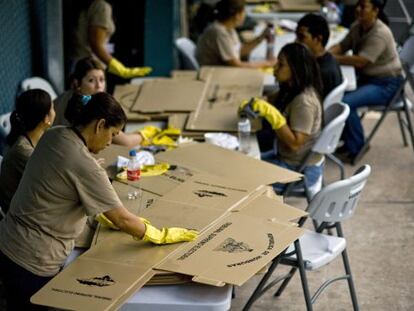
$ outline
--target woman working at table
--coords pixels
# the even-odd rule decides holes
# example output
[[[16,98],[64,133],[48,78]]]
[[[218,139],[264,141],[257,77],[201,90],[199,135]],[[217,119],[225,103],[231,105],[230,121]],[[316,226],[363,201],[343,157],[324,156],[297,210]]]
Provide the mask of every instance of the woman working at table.
[[[352,163],[364,145],[364,131],[356,109],[360,107],[374,105],[385,105],[390,101],[402,83],[402,68],[392,33],[388,26],[380,19],[385,17],[383,11],[385,2],[381,0],[359,0],[356,9],[356,21],[343,41],[337,45],[333,46],[330,50],[340,64],[354,66],[358,73],[358,88],[354,91],[345,93],[343,101],[350,106],[350,114],[346,122],[343,134],[344,146],[338,152],[342,160]],[[344,55],[348,50],[352,50],[353,55]]]
[[[267,28],[260,36],[249,42],[241,43],[235,29],[243,24],[245,17],[245,0],[221,0],[216,5],[216,21],[206,28],[206,29],[200,37],[197,44],[196,57],[201,66],[230,66],[252,68],[258,68],[272,66],[276,63],[276,59],[267,60],[265,61],[247,62],[242,60],[247,58],[252,50],[266,38],[269,36],[269,31]]]
[[[69,125],[69,121],[65,117],[65,112],[69,101],[73,95],[77,92],[83,95],[92,95],[100,92],[104,92],[106,88],[105,72],[99,62],[92,58],[88,57],[77,61],[74,71],[71,78],[71,84],[72,88],[62,94],[55,100],[56,107],[56,117],[54,125]],[[113,139],[113,143],[116,144],[132,147],[139,145],[143,139],[142,133],[126,133],[121,130]]]
[[[256,99],[251,107],[261,115],[270,125],[276,136],[275,149],[263,155],[261,159],[289,169],[297,170],[311,148],[319,134],[323,123],[323,112],[320,94],[322,89],[319,68],[314,57],[305,46],[299,43],[292,43],[284,46],[278,56],[278,61],[274,68],[275,77],[280,85],[280,91],[270,98],[270,103],[260,99]],[[306,183],[311,193],[317,192],[323,171],[323,159],[321,155],[315,155],[308,160],[304,173],[306,177]],[[243,101],[241,109],[249,102]],[[283,191],[282,187],[277,186],[276,190]]]
[[[5,218],[0,224],[0,272],[6,291],[6,297],[9,310],[36,310],[40,308],[29,304],[30,297],[58,273],[74,246],[74,241],[84,227],[87,216],[92,216],[102,213],[118,228],[136,238],[158,244],[171,243],[194,240],[197,236],[197,232],[180,228],[157,229],[148,222],[132,214],[124,207],[111,184],[105,171],[90,153],[97,154],[111,143],[112,137],[116,136],[127,120],[120,104],[110,95],[102,92],[91,96],[73,95],[65,114],[66,118],[70,121],[72,127],[54,127],[45,133],[34,151],[26,166],[25,171]]]
[[[0,205],[5,213],[9,210],[10,203],[15,193],[24,171],[27,162],[40,139],[46,130],[50,128],[54,120],[55,116],[54,106],[50,96],[47,92],[39,89],[33,89],[24,92],[17,97],[15,108],[10,117],[11,126],[11,130],[6,140],[7,146],[3,160],[1,164],[0,183]]]

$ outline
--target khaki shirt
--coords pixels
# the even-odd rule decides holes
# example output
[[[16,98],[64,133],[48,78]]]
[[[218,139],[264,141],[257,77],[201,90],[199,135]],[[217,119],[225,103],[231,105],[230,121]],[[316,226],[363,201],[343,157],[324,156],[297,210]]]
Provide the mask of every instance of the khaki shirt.
[[[196,50],[196,57],[201,67],[206,65],[215,66],[226,65],[226,61],[233,59],[240,59],[240,54],[241,44],[235,29],[229,30],[220,23],[216,21],[209,26],[207,28],[199,38]]]
[[[112,6],[103,0],[94,0],[91,4],[88,9],[81,12],[78,21],[77,27],[75,31],[75,36],[72,59],[75,62],[83,58],[91,56],[100,61],[93,53],[88,38],[88,30],[90,26],[97,26],[105,29],[107,34],[106,43],[115,31],[115,27],[112,16]],[[106,68],[105,63],[100,62],[104,69]]]
[[[68,90],[56,98],[54,102],[56,106],[54,106],[56,114],[54,122],[53,126],[54,125],[64,125],[69,126],[70,124],[66,118],[65,118],[64,114],[66,110],[68,103],[72,96],[73,96],[74,92],[73,90]]]
[[[292,151],[284,144],[279,139],[277,142],[277,153],[279,158],[285,162],[292,165],[300,165],[309,151],[311,149],[320,133],[322,125],[322,109],[320,101],[316,93],[313,89],[309,88],[302,93],[296,96],[287,106],[284,112],[288,125],[292,131],[299,132],[310,136],[302,147],[297,151]],[[307,162],[311,165],[315,164],[321,160],[322,156],[320,155],[315,155]]]
[[[74,240],[83,230],[87,217],[123,206],[112,186],[104,169],[100,167],[80,138],[72,129],[65,127],[56,127],[47,131],[41,139],[29,160],[18,188],[12,200],[9,211],[5,218],[0,224],[0,250],[13,261],[27,270],[39,276],[52,276],[56,274],[74,247]]]
[[[380,20],[378,18],[373,26],[368,32],[363,33],[359,24],[354,22],[348,34],[340,44],[342,51],[345,52],[352,49],[354,55],[358,55],[367,59],[371,62],[360,71],[361,74],[372,77],[385,77],[401,75],[402,69],[394,38],[389,28]]]
[[[34,149],[30,141],[24,136],[20,136],[16,141],[11,147],[7,149],[1,165],[0,180],[0,206],[6,213],[9,209],[10,203],[15,193],[24,172],[26,164],[32,153]]]

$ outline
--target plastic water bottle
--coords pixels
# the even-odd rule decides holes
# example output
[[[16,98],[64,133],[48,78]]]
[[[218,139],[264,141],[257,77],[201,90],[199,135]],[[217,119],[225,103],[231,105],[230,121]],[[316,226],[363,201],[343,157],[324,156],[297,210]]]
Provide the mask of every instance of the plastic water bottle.
[[[130,186],[128,190],[128,199],[130,200],[134,200],[140,197],[141,195],[141,190],[139,186],[140,172],[140,165],[137,158],[135,150],[131,150],[129,153],[130,159],[127,166],[127,177],[128,181],[133,182]]]
[[[266,55],[266,59],[269,60],[273,59],[275,57],[274,53],[275,37],[275,33],[274,26],[272,23],[268,23],[268,25],[267,25],[269,33],[266,39],[267,40]]]
[[[239,145],[239,150],[243,153],[248,154],[250,150],[250,145],[251,125],[250,120],[246,117],[245,116],[241,116],[238,123],[238,127]]]

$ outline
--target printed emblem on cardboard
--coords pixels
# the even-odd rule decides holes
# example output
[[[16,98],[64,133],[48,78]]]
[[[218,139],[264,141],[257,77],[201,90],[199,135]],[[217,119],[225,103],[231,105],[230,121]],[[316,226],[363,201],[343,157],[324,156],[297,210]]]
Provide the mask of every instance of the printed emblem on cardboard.
[[[232,238],[228,238],[223,242],[218,246],[218,247],[213,250],[216,251],[221,251],[231,253],[248,252],[252,252],[253,250],[249,245],[243,242],[238,242],[234,239]]]
[[[101,287],[114,285],[116,282],[108,275],[104,275],[106,276],[90,278],[86,279],[77,279],[77,281],[81,284],[91,286],[96,286]]]
[[[219,196],[223,197],[227,197],[227,195],[226,194],[214,191],[204,190],[198,190],[193,192],[194,194],[201,198],[204,197],[215,197]]]

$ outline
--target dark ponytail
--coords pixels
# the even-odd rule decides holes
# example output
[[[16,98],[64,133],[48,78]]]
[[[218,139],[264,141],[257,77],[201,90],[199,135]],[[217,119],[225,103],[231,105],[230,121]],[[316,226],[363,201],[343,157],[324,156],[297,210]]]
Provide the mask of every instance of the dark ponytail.
[[[69,101],[65,113],[65,117],[71,125],[76,127],[80,126],[82,127],[87,125],[95,120],[105,119],[105,127],[108,128],[114,126],[124,125],[127,120],[126,116],[121,106],[110,94],[104,92],[100,92],[91,96],[87,96],[75,93]]]
[[[389,25],[389,20],[387,16],[384,11],[385,5],[386,7],[387,0],[370,0],[372,5],[376,8],[378,9],[378,19],[380,19],[384,24]]]
[[[44,119],[50,111],[52,103],[50,95],[46,92],[40,89],[34,89],[23,92],[16,100],[15,109],[10,116],[11,127],[11,131],[5,140],[10,147],[15,143],[18,137],[36,128]]]
[[[215,13],[216,15],[216,19],[220,21],[224,21],[227,20],[238,13],[242,12],[244,10],[245,6],[245,0],[220,0],[216,5]]]

